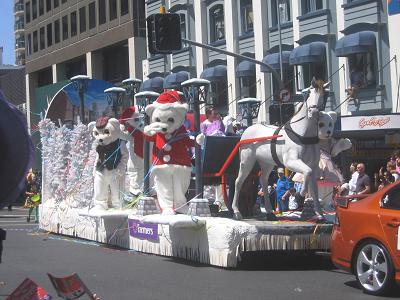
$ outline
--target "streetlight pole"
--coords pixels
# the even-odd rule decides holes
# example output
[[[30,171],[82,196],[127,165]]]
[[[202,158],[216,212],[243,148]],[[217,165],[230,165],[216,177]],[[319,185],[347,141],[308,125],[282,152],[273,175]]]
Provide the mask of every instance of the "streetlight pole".
[[[278,0],[277,3],[277,14],[278,24],[279,42],[279,50],[280,68],[280,78],[281,80],[280,85],[280,89],[284,88],[283,87],[283,79],[284,81],[283,73],[283,69],[282,50],[282,45],[281,26],[281,12],[283,11],[284,5],[281,0]]]
[[[144,124],[145,126],[149,125],[150,121],[149,116],[145,112],[146,106],[154,102],[158,98],[160,94],[155,92],[149,91],[144,91],[142,92],[136,93],[135,97],[136,97],[137,106],[140,113],[144,114]],[[150,142],[146,139],[144,139],[143,147],[144,173],[144,185],[143,189],[144,193],[144,196],[149,197],[150,193],[149,194],[150,184],[150,175],[148,174],[150,169]]]
[[[80,118],[82,123],[85,124],[85,120],[84,103],[84,94],[87,87],[88,82],[91,78],[89,76],[85,75],[76,75],[70,79],[74,87],[77,91],[80,99]]]
[[[113,105],[112,106],[114,113],[114,117],[117,118],[118,118],[118,107],[122,105],[122,101],[125,94],[126,94],[126,90],[124,88],[116,87],[112,87],[105,90],[104,91],[105,95],[106,94],[109,105]]]
[[[210,84],[210,81],[204,79],[194,78],[185,81],[181,83],[186,97],[192,105],[194,114],[194,125],[195,137],[200,133],[200,104],[205,103],[208,89]],[[195,178],[196,196],[203,199],[203,188],[201,156],[201,146],[195,143]]]
[[[142,82],[142,80],[135,78],[129,78],[122,81],[123,88],[124,87],[127,91],[127,95],[128,94],[131,100],[131,105],[134,105],[134,102],[135,94],[139,92],[139,89]]]

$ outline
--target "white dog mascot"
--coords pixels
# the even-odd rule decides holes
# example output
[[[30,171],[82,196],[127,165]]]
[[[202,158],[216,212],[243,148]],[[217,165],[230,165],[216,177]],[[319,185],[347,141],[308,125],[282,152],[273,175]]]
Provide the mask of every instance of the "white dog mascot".
[[[127,172],[129,179],[129,192],[136,198],[142,191],[141,187],[142,187],[144,175],[143,150],[143,143],[144,139],[143,130],[144,124],[143,120],[138,112],[137,107],[131,106],[126,108],[122,114],[119,121],[124,127],[125,138],[128,142],[128,146],[129,158],[127,165]]]
[[[121,195],[120,191],[124,189],[124,175],[128,158],[128,154],[125,143],[122,139],[123,135],[119,122],[116,118],[100,117],[96,122],[92,122],[88,124],[89,131],[91,131],[96,141],[97,145],[96,149],[97,155],[95,162],[94,179],[94,209],[103,210],[110,208],[121,208]],[[109,197],[111,200],[111,204],[108,203]]]
[[[186,199],[185,194],[190,184],[191,164],[191,158],[189,154],[189,149],[194,146],[194,139],[190,138],[183,125],[188,108],[188,104],[182,103],[179,93],[174,90],[162,93],[156,101],[146,107],[146,114],[150,116],[151,124],[144,128],[145,139],[154,142],[152,156],[154,181],[158,199],[163,214],[175,214],[176,211],[181,212],[185,212],[186,208]]]

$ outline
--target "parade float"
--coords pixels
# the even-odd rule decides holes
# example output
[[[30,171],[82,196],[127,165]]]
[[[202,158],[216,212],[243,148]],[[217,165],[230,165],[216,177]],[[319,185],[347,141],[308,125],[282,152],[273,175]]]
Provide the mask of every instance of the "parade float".
[[[86,120],[84,111],[71,127],[45,118],[38,124],[41,135],[43,165],[42,200],[40,207],[40,228],[50,232],[82,238],[147,253],[181,258],[222,267],[236,267],[242,253],[252,251],[329,251],[332,226],[323,213],[319,202],[317,185],[320,150],[320,139],[318,135],[318,121],[323,108],[324,85],[316,83],[304,91],[304,100],[291,120],[282,127],[259,124],[249,126],[240,137],[218,137],[216,144],[199,134],[200,104],[205,102],[209,81],[201,79],[191,79],[182,83],[183,93],[168,91],[160,95],[149,90],[136,93],[136,107],[127,110],[119,120],[115,119],[122,103],[120,91],[114,90],[108,102],[113,108],[95,120]],[[305,196],[307,189],[313,199],[302,213],[288,217],[275,215],[268,199],[267,184],[268,175],[277,164],[304,175],[304,186],[300,196]],[[233,218],[226,217],[226,212],[210,212],[209,200],[203,194],[203,169],[216,170],[208,175],[215,178],[225,186],[227,176],[237,176],[233,204]],[[261,181],[265,196],[266,214],[251,218],[243,218],[239,209],[241,186],[253,167],[256,160],[261,168]],[[142,193],[138,195],[132,187],[132,166],[137,160],[133,133],[140,133],[143,137],[143,158],[141,166],[143,175]],[[252,119],[258,110],[259,101],[247,100],[241,103],[242,117]],[[183,125],[190,104],[194,115],[194,134],[185,132]],[[191,147],[195,147],[194,172],[189,154]],[[132,120],[140,116],[144,123],[136,126]],[[191,193],[187,192],[191,182],[196,188]],[[152,159],[149,154],[152,142]]]

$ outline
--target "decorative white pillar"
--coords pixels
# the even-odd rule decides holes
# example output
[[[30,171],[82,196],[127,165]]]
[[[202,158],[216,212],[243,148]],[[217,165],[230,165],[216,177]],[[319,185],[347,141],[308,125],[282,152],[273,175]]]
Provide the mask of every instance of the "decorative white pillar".
[[[26,108],[27,114],[26,112],[28,131],[30,135],[31,133],[31,105],[30,88],[30,84],[29,82],[30,74],[25,74],[25,80],[26,98]]]
[[[239,18],[237,8],[237,0],[225,0],[224,7],[226,50],[235,53],[239,54],[238,39],[238,22]],[[237,59],[231,56],[227,55],[227,77],[228,93],[229,113],[230,115],[235,117],[237,116],[236,105],[238,99],[239,89],[239,83],[236,77],[235,72],[236,67],[237,63]]]
[[[57,66],[58,65],[54,64],[52,66],[52,82],[53,84],[58,82],[57,73]]]
[[[397,59],[390,63],[391,81],[391,85],[392,113],[400,113],[400,89],[399,85],[400,83],[399,78],[400,74],[396,74],[396,69],[395,64],[397,64],[397,70],[400,70],[400,39],[396,37],[398,37],[398,33],[400,26],[400,14],[388,16],[388,32],[390,39],[389,38],[390,46],[390,60],[396,55]]]
[[[91,78],[93,78],[92,60],[92,52],[87,52],[86,55],[86,74]]]
[[[268,1],[262,0],[253,0],[252,5],[253,3],[254,31],[255,59],[262,61],[266,53],[269,48],[269,34],[268,27],[269,29],[268,16]],[[270,101],[264,101],[271,96],[272,91],[271,88],[271,77],[270,73],[262,73],[260,65],[256,65],[257,96],[256,97],[264,102],[260,108],[258,118],[258,122],[265,121],[269,123],[269,116],[268,114]]]
[[[193,4],[194,8],[196,24],[195,31],[195,41],[199,43],[203,43],[208,44],[207,15],[206,9],[204,1],[195,0]],[[208,51],[205,49],[199,47],[195,47],[196,55],[196,61],[197,77],[199,78],[205,66],[208,62]]]
[[[346,57],[338,57],[339,66],[337,67],[344,65],[345,67],[339,73],[339,86],[336,90],[339,94],[338,100],[341,102],[349,96],[346,93],[347,84],[348,78],[348,74],[347,70],[348,66],[347,59]],[[336,1],[336,6],[337,28],[337,38],[338,40],[345,35],[340,31],[344,31],[344,9],[342,8],[343,1]],[[340,109],[341,115],[348,115],[348,103],[347,101],[341,105]]]
[[[146,41],[144,38],[138,37],[132,37],[128,39],[128,47],[129,69],[129,74],[130,78],[142,78],[143,70],[142,64],[142,60],[146,59],[147,52]]]

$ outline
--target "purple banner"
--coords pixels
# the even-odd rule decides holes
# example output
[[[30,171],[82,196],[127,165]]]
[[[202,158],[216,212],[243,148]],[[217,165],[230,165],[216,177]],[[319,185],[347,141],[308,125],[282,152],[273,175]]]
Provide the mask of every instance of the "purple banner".
[[[128,221],[130,236],[137,238],[151,240],[157,241],[158,239],[158,224],[151,224],[143,223],[138,220],[130,219],[128,219]]]

